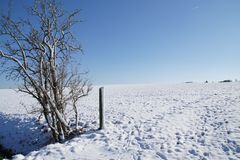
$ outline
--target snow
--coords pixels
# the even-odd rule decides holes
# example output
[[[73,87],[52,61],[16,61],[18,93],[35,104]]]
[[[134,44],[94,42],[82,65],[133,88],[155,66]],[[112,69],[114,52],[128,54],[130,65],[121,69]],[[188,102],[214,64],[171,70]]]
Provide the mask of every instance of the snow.
[[[145,159],[161,159],[165,160],[178,159],[227,159],[231,160],[240,159],[240,82],[232,83],[216,83],[202,84],[198,83],[188,84],[166,85],[125,85],[105,86],[105,130],[97,130],[98,126],[98,87],[95,87],[90,96],[86,97],[79,102],[80,119],[81,125],[86,129],[86,133],[62,144],[58,143],[54,144],[50,144],[40,149],[49,138],[47,133],[37,136],[44,127],[40,128],[35,116],[28,116],[23,106],[18,104],[22,101],[27,106],[35,102],[30,97],[25,96],[10,90],[0,90],[0,138],[0,144],[6,147],[12,147],[28,154],[26,156],[19,154],[13,157],[18,160],[25,159],[46,159],[50,160],[63,159],[99,160],[112,159],[132,159],[136,160]],[[29,141],[37,137],[35,145],[30,146],[23,149],[20,146],[18,141],[6,136],[11,133],[20,140]],[[25,137],[20,133],[14,132],[21,129],[27,135],[33,135]]]
[[[4,146],[5,148],[12,149],[14,153],[21,153],[26,154],[31,151],[36,150],[44,146],[50,142],[50,135],[46,133],[47,129],[45,125],[38,122],[36,116],[32,115],[27,115],[27,108],[30,110],[31,107],[37,103],[30,97],[20,93],[18,93],[14,90],[0,89],[0,144]]]

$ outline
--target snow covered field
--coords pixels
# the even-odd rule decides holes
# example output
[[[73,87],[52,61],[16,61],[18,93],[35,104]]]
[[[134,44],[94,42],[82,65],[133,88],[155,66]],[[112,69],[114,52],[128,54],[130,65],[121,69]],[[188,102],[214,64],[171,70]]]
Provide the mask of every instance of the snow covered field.
[[[45,144],[49,142],[49,137],[46,133],[41,135],[40,130],[44,130],[45,126],[36,124],[36,117],[25,115],[26,111],[20,103],[21,102],[28,106],[34,105],[34,101],[29,97],[10,90],[0,90],[0,142],[3,146],[15,148],[16,152],[30,153],[25,156],[16,154],[15,159],[46,159],[51,160],[63,159],[100,160],[121,159],[125,160],[130,159],[138,160],[143,159],[161,159],[165,160],[180,159],[230,159],[228,160],[240,159],[240,82],[234,83],[188,84],[166,85],[141,85],[129,86],[125,85],[113,86],[105,86],[105,129],[100,131],[95,131],[98,127],[98,89],[94,89],[90,96],[84,98],[79,105],[81,125],[87,128],[87,132],[82,135],[62,144],[51,144],[36,151],[31,151],[38,149]]]

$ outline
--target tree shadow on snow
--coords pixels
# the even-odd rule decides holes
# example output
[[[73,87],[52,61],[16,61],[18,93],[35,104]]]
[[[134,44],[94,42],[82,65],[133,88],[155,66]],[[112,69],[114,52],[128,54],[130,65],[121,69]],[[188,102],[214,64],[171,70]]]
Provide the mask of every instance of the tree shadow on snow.
[[[51,139],[51,135],[47,130],[46,126],[43,126],[45,125],[39,123],[36,118],[28,116],[29,115],[19,114],[5,114],[1,112],[0,113],[0,144],[6,149],[11,149],[13,153],[17,154],[18,153],[24,154],[25,155],[30,152],[34,150],[37,150],[45,145],[50,143]]]

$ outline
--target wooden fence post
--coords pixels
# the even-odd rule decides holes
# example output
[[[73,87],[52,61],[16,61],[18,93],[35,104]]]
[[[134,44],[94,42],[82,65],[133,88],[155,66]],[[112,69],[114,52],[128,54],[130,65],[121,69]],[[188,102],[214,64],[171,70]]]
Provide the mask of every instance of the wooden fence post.
[[[103,116],[104,112],[104,87],[100,87],[102,88],[99,88],[99,125],[100,123],[99,130],[100,130],[104,128],[104,114]]]

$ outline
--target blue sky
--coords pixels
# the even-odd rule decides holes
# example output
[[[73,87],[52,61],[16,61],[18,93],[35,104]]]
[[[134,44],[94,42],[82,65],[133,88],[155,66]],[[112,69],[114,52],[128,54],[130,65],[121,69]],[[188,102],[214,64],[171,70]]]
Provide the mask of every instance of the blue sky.
[[[75,27],[74,32],[78,38],[83,47],[85,54],[81,59],[83,68],[89,71],[89,76],[94,84],[158,83],[177,83],[187,81],[216,81],[224,79],[240,79],[240,0],[127,0],[74,0],[68,1],[64,0],[64,6],[68,11],[77,8],[82,9],[80,18],[85,21]],[[23,15],[23,6],[27,5],[27,1],[13,0],[14,10],[14,15]],[[2,13],[7,5],[7,1],[0,0],[0,7]],[[12,83],[8,82],[2,77],[0,77],[1,84],[8,85],[12,85]]]

